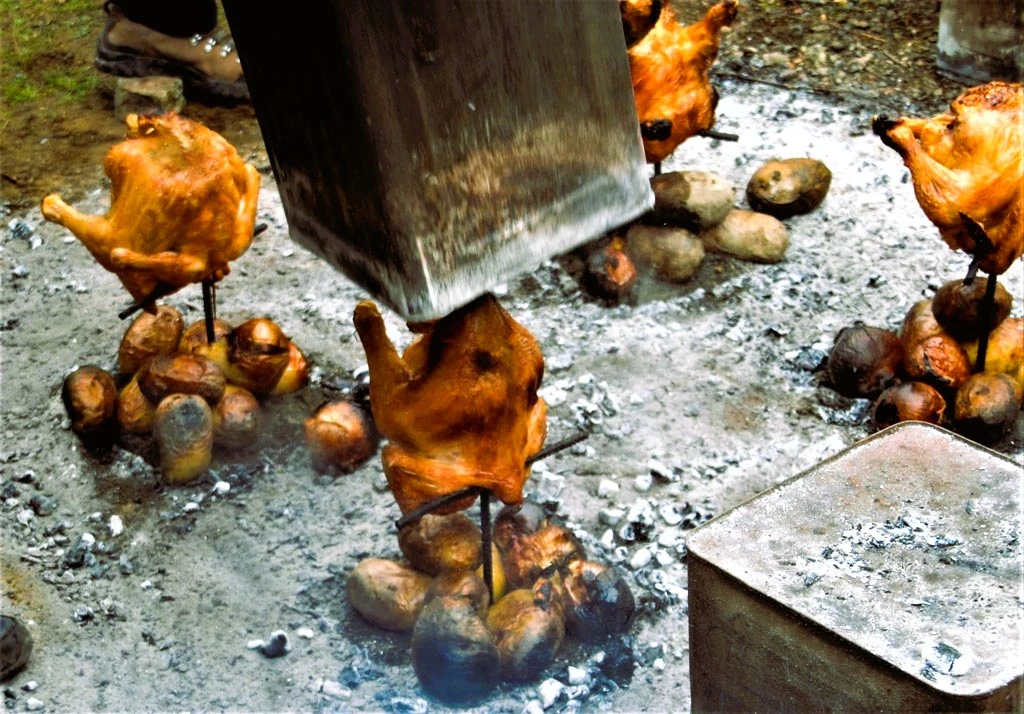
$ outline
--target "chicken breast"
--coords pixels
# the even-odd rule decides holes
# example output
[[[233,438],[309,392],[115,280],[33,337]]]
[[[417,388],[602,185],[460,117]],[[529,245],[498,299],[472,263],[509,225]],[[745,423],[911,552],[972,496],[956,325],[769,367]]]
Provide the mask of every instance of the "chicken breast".
[[[536,339],[507,313],[492,295],[485,295],[440,320],[416,326],[420,333],[400,357],[386,333],[383,319],[372,301],[358,303],[353,320],[369,365],[371,409],[379,432],[391,442],[382,451],[383,466],[391,489],[403,514],[438,498],[474,485],[489,489],[506,504],[521,503],[523,486],[530,473],[525,460],[542,448],[546,433],[546,405],[537,393],[543,374],[543,359]],[[470,506],[465,499],[435,513],[449,512]]]
[[[714,124],[717,93],[711,84],[708,74],[717,57],[722,30],[731,24],[737,15],[739,4],[736,0],[723,0],[710,8],[703,19],[691,25],[683,26],[678,23],[670,7],[663,7],[654,27],[627,51],[635,100],[646,157],[649,163],[661,162],[675,151],[685,140],[702,131],[711,129]],[[627,8],[621,8],[625,24],[635,14]],[[623,0],[628,6],[643,0]]]
[[[253,235],[260,178],[254,166],[243,162],[234,147],[218,134],[201,125],[172,113],[160,116],[127,116],[127,139],[112,147],[104,160],[104,170],[112,183],[110,208],[106,216],[84,215],[53,194],[44,198],[41,211],[46,219],[67,227],[106,270],[116,273],[134,300],[141,301],[156,292],[166,295],[194,282],[221,279],[230,272],[229,262],[238,258],[249,246]],[[150,303],[145,308],[154,313],[157,308]]]
[[[876,118],[873,127],[885,144],[899,153],[910,171],[916,196],[926,216],[938,227],[940,234],[949,246],[975,256],[982,271],[995,275],[1001,274],[1024,253],[1024,89],[1020,83],[992,82],[966,91],[951,103],[951,111],[931,118]]]

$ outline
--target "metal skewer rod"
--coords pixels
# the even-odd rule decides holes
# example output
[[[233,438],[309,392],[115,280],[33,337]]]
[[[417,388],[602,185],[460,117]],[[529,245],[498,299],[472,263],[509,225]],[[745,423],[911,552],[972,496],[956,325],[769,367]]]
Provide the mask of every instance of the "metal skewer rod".
[[[711,129],[697,131],[697,135],[707,138],[725,141],[735,142],[739,140],[739,135],[725,132],[721,132]]]
[[[989,340],[992,329],[992,321],[995,311],[995,295],[997,283],[996,276],[988,274],[986,288],[982,300],[979,312],[981,316],[983,329],[978,339],[978,349],[974,372],[979,373],[984,371],[986,362]]]
[[[212,345],[216,338],[214,324],[216,314],[215,295],[215,286],[213,280],[207,279],[202,281],[202,292],[206,335],[208,344]]]
[[[490,601],[493,605],[494,599],[491,522],[490,513],[490,500],[491,492],[485,489],[481,491],[480,496],[481,551],[483,568],[483,576],[489,595]]]
[[[535,454],[527,458],[525,463],[528,466],[553,454],[571,447],[578,443],[585,440],[590,436],[588,432],[582,432],[552,444],[542,449]]]

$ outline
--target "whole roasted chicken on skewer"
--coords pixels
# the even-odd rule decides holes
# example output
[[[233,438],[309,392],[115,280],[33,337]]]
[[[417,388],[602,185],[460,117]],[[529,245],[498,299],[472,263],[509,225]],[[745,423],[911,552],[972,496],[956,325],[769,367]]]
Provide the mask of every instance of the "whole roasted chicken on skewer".
[[[995,276],[1004,273],[1024,252],[1024,87],[1019,83],[993,82],[966,90],[951,103],[951,111],[929,118],[874,118],[873,129],[885,144],[899,153],[910,172],[916,196],[926,216],[938,227],[940,235],[951,248],[964,251],[973,257],[964,282],[972,282],[978,269],[990,275],[986,302],[991,303],[996,285]],[[984,349],[979,347],[978,370],[984,367]]]
[[[230,262],[242,255],[252,242],[260,178],[254,166],[244,163],[233,146],[218,134],[197,123],[172,113],[160,116],[127,116],[127,138],[110,149],[103,167],[112,184],[110,209],[105,216],[82,214],[54,194],[44,198],[41,211],[46,219],[69,228],[104,268],[116,274],[133,298],[151,313],[157,312],[153,298],[168,295],[193,282],[217,282],[230,272]]]
[[[420,333],[401,356],[387,336],[383,320],[374,303],[362,301],[356,308],[353,321],[365,351],[369,367],[371,408],[379,432],[390,441],[382,452],[384,471],[402,513],[475,485],[492,492],[506,504],[520,504],[524,484],[529,474],[528,459],[542,448],[546,433],[546,405],[537,393],[543,374],[543,360],[537,340],[505,311],[489,293],[435,322],[409,325]],[[471,498],[441,507],[436,513],[450,512],[470,506]]]
[[[657,21],[649,31],[629,48],[628,55],[635,100],[647,162],[655,164],[655,171],[660,173],[660,163],[674,152],[678,146],[691,137],[711,130],[714,125],[718,91],[712,86],[708,74],[717,57],[722,30],[731,24],[737,15],[739,4],[737,0],[723,0],[709,9],[702,20],[687,26],[679,25],[670,7],[646,0],[621,0],[620,9],[628,41],[644,28],[643,18],[657,17]]]

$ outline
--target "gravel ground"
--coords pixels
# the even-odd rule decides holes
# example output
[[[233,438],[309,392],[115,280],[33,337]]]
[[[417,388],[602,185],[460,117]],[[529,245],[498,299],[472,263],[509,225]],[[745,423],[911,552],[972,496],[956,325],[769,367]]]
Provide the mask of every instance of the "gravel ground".
[[[218,456],[209,474],[189,486],[165,487],[146,458],[126,449],[90,450],[70,431],[60,398],[60,382],[77,365],[92,363],[112,370],[125,325],[115,315],[127,300],[118,282],[95,263],[79,243],[30,208],[8,210],[0,247],[3,439],[0,448],[0,559],[3,611],[25,621],[36,643],[29,666],[4,686],[5,704],[11,710],[445,711],[419,687],[409,662],[409,637],[375,630],[349,609],[344,592],[345,577],[362,558],[399,556],[393,523],[398,514],[376,457],[347,477],[317,474],[302,441],[302,420],[325,399],[361,393],[365,360],[351,323],[351,311],[364,292],[290,241],[273,178],[266,174],[259,214],[269,225],[218,290],[219,315],[235,323],[259,314],[275,319],[316,364],[309,388],[264,404],[269,424],[258,448]],[[638,617],[629,635],[596,648],[569,644],[544,676],[568,680],[569,665],[585,672],[581,685],[563,686],[548,711],[684,711],[690,709],[684,532],[840,451],[870,433],[868,402],[843,399],[822,384],[819,368],[837,330],[857,320],[895,329],[911,304],[965,271],[968,259],[947,249],[918,207],[905,168],[870,132],[870,116],[893,107],[844,91],[823,93],[807,61],[787,81],[807,80],[806,89],[724,78],[717,128],[741,134],[739,143],[693,140],[666,163],[663,170],[699,169],[720,174],[740,190],[763,161],[806,155],[823,160],[833,172],[832,189],[816,212],[786,220],[792,241],[785,262],[762,266],[710,256],[693,280],[681,286],[648,283],[632,304],[609,307],[579,289],[575,255],[552,261],[496,290],[507,310],[539,339],[547,360],[544,393],[550,404],[549,441],[587,429],[589,440],[536,466],[527,495],[548,504],[578,532],[591,555],[620,566],[638,599]],[[546,703],[559,685],[502,686],[479,711],[519,711]],[[724,55],[723,72],[757,74],[775,60],[738,42]],[[280,629],[289,633],[291,652],[271,660],[248,646]],[[203,314],[198,288],[169,298],[192,322]],[[789,59],[814,53],[814,29],[800,30],[801,41],[780,40]],[[1024,278],[1019,260],[1003,279],[1022,315]],[[109,189],[100,182],[79,203],[91,213],[106,210]],[[999,447],[1018,463],[1024,463],[1020,430]],[[770,7],[780,13],[817,12],[818,3],[786,3]],[[402,345],[410,338],[397,316],[387,315],[390,334]],[[958,90],[944,95],[893,99],[946,103]],[[634,662],[631,678],[608,664]]]

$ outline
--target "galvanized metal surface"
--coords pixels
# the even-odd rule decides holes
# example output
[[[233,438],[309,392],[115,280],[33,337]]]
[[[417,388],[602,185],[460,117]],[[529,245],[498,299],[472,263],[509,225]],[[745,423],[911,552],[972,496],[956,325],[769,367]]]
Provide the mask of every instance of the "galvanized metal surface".
[[[322,257],[409,320],[440,317],[505,280],[632,219],[653,205],[635,112],[618,8],[615,2],[551,2],[536,0],[364,0],[306,3],[269,21],[253,4],[228,0],[225,6],[294,239]]]
[[[920,707],[942,710],[1011,709],[1021,707],[1024,550],[1020,541],[1022,467],[938,427],[905,422],[880,433],[695,530],[688,539],[690,576],[691,672],[694,710],[753,708],[777,711],[803,706],[835,710],[904,710]]]

